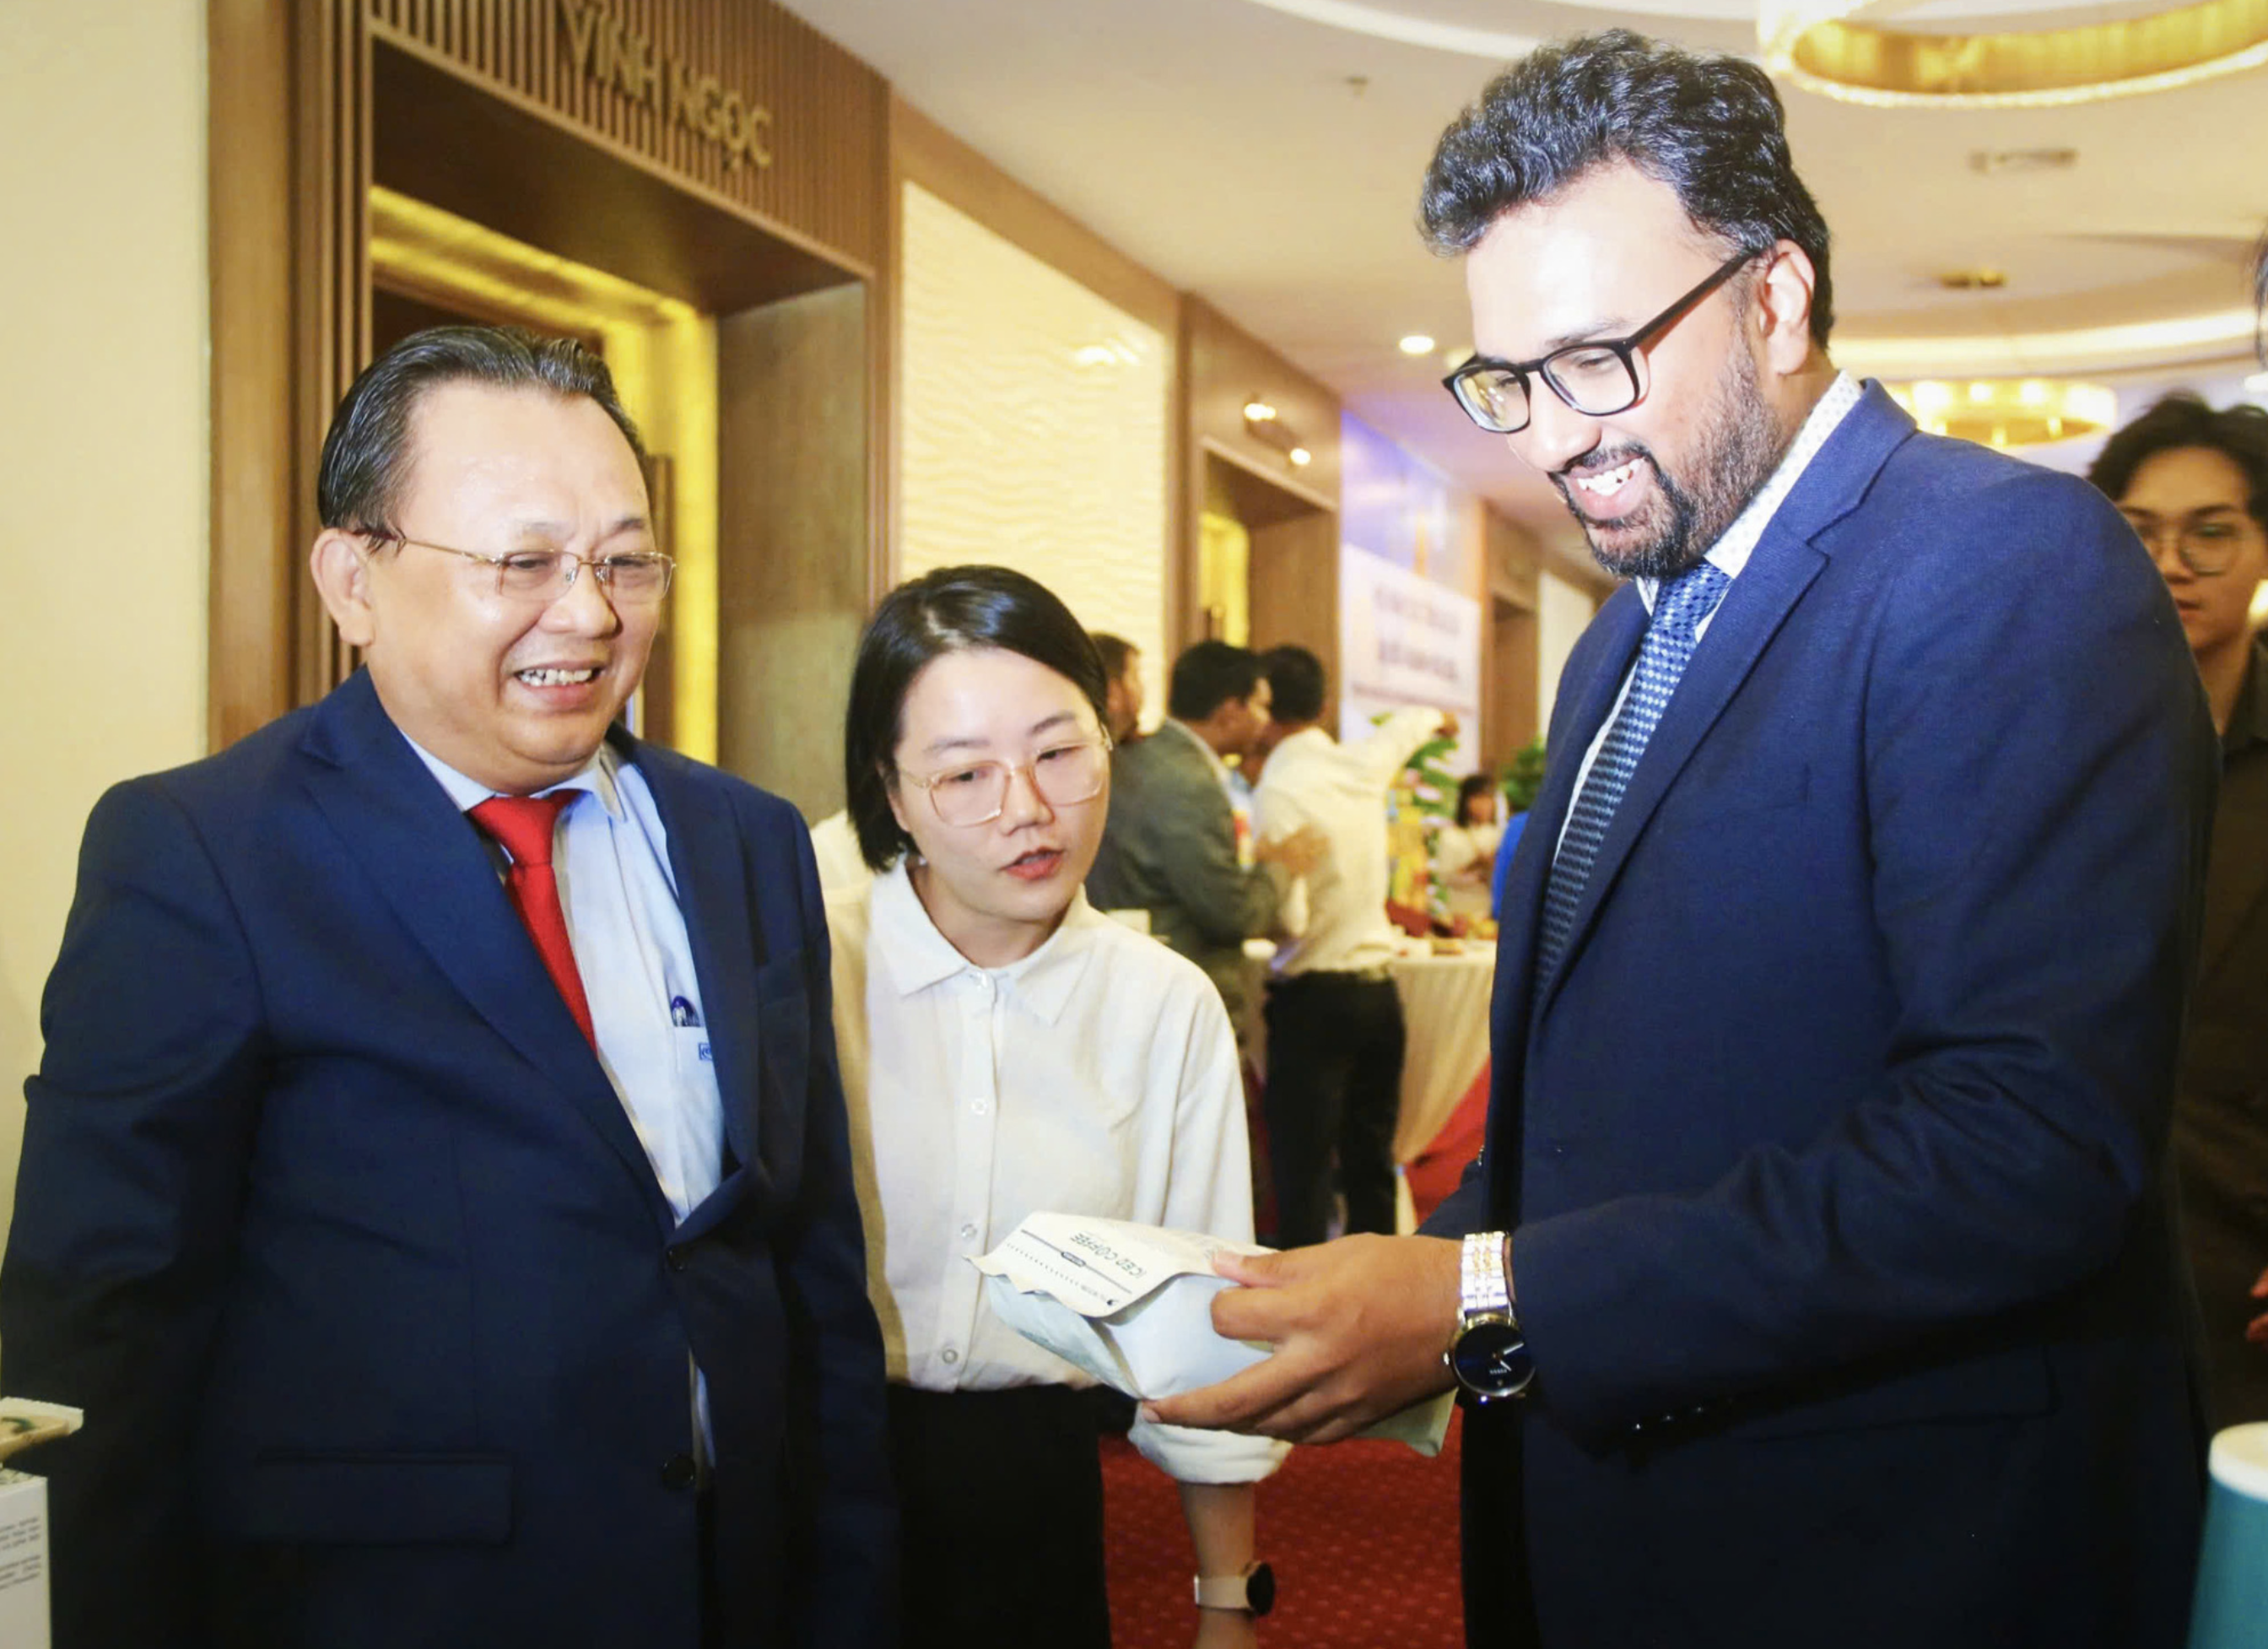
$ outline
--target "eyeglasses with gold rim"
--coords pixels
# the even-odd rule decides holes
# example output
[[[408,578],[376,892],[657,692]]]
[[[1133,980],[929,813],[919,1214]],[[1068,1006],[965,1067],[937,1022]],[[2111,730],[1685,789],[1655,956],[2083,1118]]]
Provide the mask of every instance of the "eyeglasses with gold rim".
[[[1104,787],[1112,741],[1108,729],[1097,729],[1093,734],[1054,743],[1022,762],[991,759],[960,764],[924,777],[900,772],[901,781],[925,791],[939,821],[949,827],[964,828],[990,823],[1004,813],[1013,775],[1026,772],[1039,797],[1050,807],[1071,806],[1094,799]]]
[[[587,566],[613,599],[627,605],[645,605],[659,601],[669,589],[674,572],[674,558],[658,552],[631,552],[590,558],[560,549],[526,549],[495,554],[473,552],[396,534],[369,534],[373,543],[415,547],[453,556],[493,568],[497,576],[496,593],[508,599],[547,605],[568,594],[583,569]]]

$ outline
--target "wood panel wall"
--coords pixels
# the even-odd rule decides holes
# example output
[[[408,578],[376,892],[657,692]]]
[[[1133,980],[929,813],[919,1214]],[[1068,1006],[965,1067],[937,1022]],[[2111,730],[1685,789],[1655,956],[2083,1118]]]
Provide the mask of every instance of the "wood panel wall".
[[[209,737],[217,748],[326,690],[341,669],[335,635],[301,564],[314,532],[313,481],[323,434],[335,403],[367,357],[370,291],[367,239],[370,136],[368,41],[353,0],[319,0],[288,9],[255,0],[210,0],[209,14],[212,451]]]
[[[315,527],[313,483],[321,439],[337,401],[371,355],[368,199],[382,131],[399,169],[463,200],[512,198],[481,169],[515,171],[522,185],[543,181],[587,217],[594,197],[630,203],[685,246],[711,248],[710,264],[731,263],[721,309],[880,271],[888,249],[887,86],[872,70],[768,0],[208,0],[212,439],[210,739],[217,748],[326,690],[345,666],[303,565]],[[636,95],[650,65],[701,77],[767,110],[764,165],[672,118],[666,92]],[[541,127],[561,141],[536,173],[438,124],[422,150],[401,129],[436,110],[519,138]],[[878,466],[866,477],[878,498],[884,484]],[[759,250],[777,267],[758,280]],[[520,223],[497,225],[543,244]]]
[[[882,169],[887,84],[871,69],[770,0],[367,0],[372,29],[383,40],[436,58],[482,82],[497,96],[540,110],[690,188],[731,203],[871,270],[884,254],[887,215],[874,187]],[[714,107],[728,95],[767,112],[763,165],[672,115],[668,83],[678,70],[715,84],[703,107]]]
[[[719,664],[718,760],[724,767],[791,799],[814,821],[843,806],[842,726],[856,644],[869,609],[866,335],[866,291],[855,283],[798,297],[719,320]]]
[[[1194,575],[1209,463],[1226,463],[1309,509],[1329,511],[1328,530],[1309,529],[1289,541],[1304,547],[1296,559],[1296,576],[1323,580],[1332,590],[1330,610],[1336,615],[1337,508],[1340,496],[1340,402],[1337,396],[1199,298],[1190,295],[1183,299],[1182,326],[1184,400],[1182,426],[1188,432],[1178,542],[1190,576],[1182,580],[1179,607],[1169,615],[1169,632],[1175,652],[1204,635],[1204,618]],[[1294,467],[1278,447],[1254,438],[1248,431],[1242,408],[1256,394],[1264,396],[1313,456],[1309,465]],[[1253,570],[1256,642],[1270,597],[1263,586],[1263,555],[1256,534]],[[1265,577],[1295,576],[1295,563],[1271,553]],[[1335,666],[1337,633],[1333,616],[1327,647],[1302,640]],[[1318,547],[1328,538],[1328,563]],[[1314,622],[1313,612],[1300,622]]]

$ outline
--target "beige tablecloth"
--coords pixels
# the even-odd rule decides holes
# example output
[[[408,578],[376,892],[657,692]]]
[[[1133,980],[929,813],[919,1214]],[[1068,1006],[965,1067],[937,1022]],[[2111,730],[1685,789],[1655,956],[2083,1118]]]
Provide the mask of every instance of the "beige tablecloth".
[[[1494,964],[1494,946],[1454,954],[1407,957],[1391,963],[1390,971],[1402,999],[1407,1031],[1407,1046],[1394,1150],[1397,1165],[1417,1158],[1440,1131],[1489,1058],[1489,1020]],[[1405,1180],[1397,1188],[1401,1230],[1414,1230],[1416,1222]]]
[[[1493,946],[1457,954],[1398,959],[1389,968],[1402,999],[1408,1040],[1394,1151],[1396,1161],[1406,1162],[1418,1155],[1443,1127],[1489,1057],[1489,1009],[1493,980]]]

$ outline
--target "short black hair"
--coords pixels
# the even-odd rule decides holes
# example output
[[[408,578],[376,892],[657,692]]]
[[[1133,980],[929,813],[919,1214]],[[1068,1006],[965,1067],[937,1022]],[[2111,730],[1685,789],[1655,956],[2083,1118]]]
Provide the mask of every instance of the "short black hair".
[[[1498,789],[1498,780],[1487,771],[1465,775],[1460,783],[1453,821],[1462,826],[1466,822],[1469,806],[1476,798],[1494,792]]]
[[[1174,718],[1187,723],[1204,722],[1227,701],[1250,699],[1264,676],[1258,656],[1247,648],[1209,638],[1192,644],[1174,662],[1170,679],[1167,711]]]
[[[895,751],[901,734],[904,700],[917,675],[939,656],[969,649],[998,648],[1031,659],[1071,681],[1106,725],[1107,679],[1093,640],[1057,596],[1025,574],[999,566],[971,565],[939,569],[899,585],[884,599],[861,637],[853,668],[845,725],[844,751],[847,807],[865,863],[877,872],[887,869],[914,845],[891,810],[889,791],[896,777]]]
[[[1280,723],[1313,722],[1321,718],[1327,694],[1327,678],[1322,661],[1311,650],[1288,643],[1270,650],[1261,657],[1262,669],[1271,687],[1271,718]]]
[[[1539,48],[1500,74],[1443,134],[1427,173],[1421,198],[1422,231],[1436,253],[1453,256],[1471,251],[1503,213],[1552,197],[1601,166],[1624,161],[1673,189],[1694,225],[1727,248],[1760,254],[1786,239],[1806,252],[1815,271],[1809,325],[1814,342],[1824,348],[1833,323],[1829,231],[1814,199],[1793,167],[1779,94],[1762,69],[1736,56],[1690,53],[1624,28]]]
[[[2246,480],[2248,513],[2268,529],[2268,411],[2243,402],[2217,411],[2191,392],[2177,391],[2165,396],[2110,438],[2088,470],[2087,478],[2115,503],[2124,497],[2143,463],[2161,453],[2180,449],[2204,449],[2220,453],[2235,463]]]
[[[1133,643],[1115,634],[1107,632],[1091,632],[1091,638],[1101,660],[1107,681],[1114,682],[1123,679],[1132,659],[1138,655],[1139,650]]]
[[[578,340],[541,336],[519,328],[465,325],[429,328],[412,335],[388,349],[359,374],[339,403],[322,446],[317,484],[318,516],[322,526],[390,540],[401,536],[393,523],[411,457],[411,428],[415,409],[427,393],[449,383],[471,382],[589,398],[608,415],[642,462],[645,453],[635,424],[622,404],[605,361]]]

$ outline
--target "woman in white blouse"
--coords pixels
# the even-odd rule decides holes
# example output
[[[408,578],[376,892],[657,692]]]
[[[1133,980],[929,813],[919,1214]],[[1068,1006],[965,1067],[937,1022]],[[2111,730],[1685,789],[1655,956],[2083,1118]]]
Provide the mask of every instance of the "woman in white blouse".
[[[1074,1211],[1249,1240],[1252,1227],[1243,1101],[1232,1032],[1218,993],[1194,964],[1094,911],[1080,891],[1102,833],[1110,784],[1104,671],[1084,629],[1044,586],[1005,569],[968,566],[931,573],[893,592],[861,638],[845,732],[849,812],[874,881],[829,897],[836,1027],[873,1296],[889,1359],[892,1448],[902,1505],[905,1638],[909,1645],[1108,1645],[1097,1424],[1083,1375],[993,1318],[971,1264],[1035,1210]],[[1202,1579],[1238,1599],[1253,1561],[1253,1485],[1281,1460],[1268,1441],[1135,1420],[1132,1441],[1178,1482]],[[1198,1608],[1191,1633],[1207,1647],[1252,1643],[1252,1614],[1242,1609]]]

